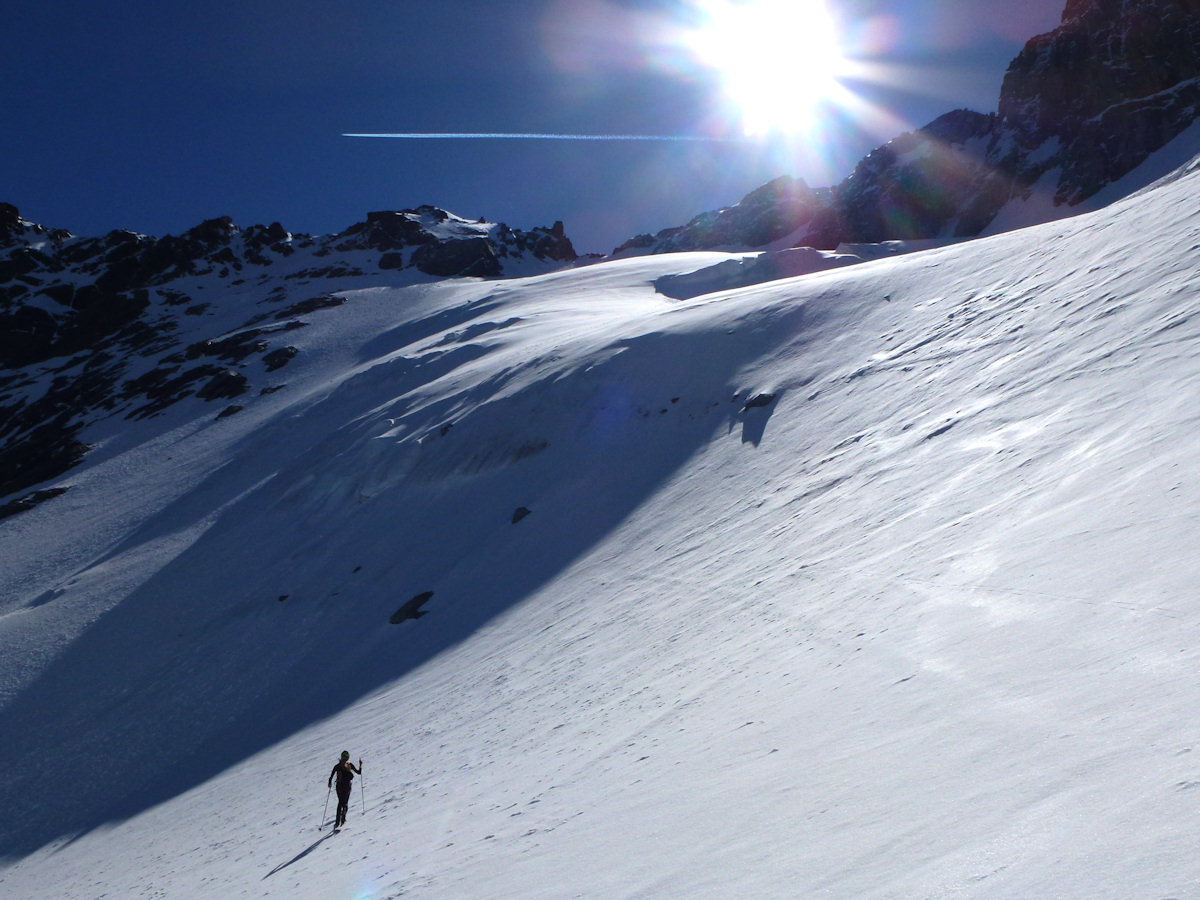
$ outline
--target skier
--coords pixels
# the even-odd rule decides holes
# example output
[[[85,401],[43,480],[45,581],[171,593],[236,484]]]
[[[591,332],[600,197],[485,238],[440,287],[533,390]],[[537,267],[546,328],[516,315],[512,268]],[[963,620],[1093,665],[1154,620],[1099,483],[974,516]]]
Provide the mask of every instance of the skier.
[[[328,784],[331,788],[336,775],[338,803],[335,820],[335,828],[340,827],[345,822],[350,798],[354,773],[362,775],[362,761],[360,757],[357,768],[350,761],[350,755],[348,751],[342,751],[339,762],[333,767],[328,780]]]

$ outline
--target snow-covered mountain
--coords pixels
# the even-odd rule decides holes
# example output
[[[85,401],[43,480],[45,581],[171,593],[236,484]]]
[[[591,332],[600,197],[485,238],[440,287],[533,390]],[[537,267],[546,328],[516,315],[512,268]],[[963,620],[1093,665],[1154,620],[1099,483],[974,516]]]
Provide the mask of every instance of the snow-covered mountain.
[[[78,425],[73,438],[92,448],[73,469],[27,487],[62,492],[0,523],[0,809],[0,892],[6,897],[729,897],[1187,897],[1200,883],[1192,833],[1200,778],[1200,606],[1196,601],[1200,453],[1193,390],[1200,383],[1198,166],[1192,163],[1155,188],[1094,213],[952,246],[710,293],[747,257],[704,252],[646,256],[520,278],[403,281],[408,269],[319,278],[280,298],[249,264],[220,288],[198,271],[179,304],[150,285],[147,309],[197,327],[145,337],[175,362],[141,352],[120,326],[107,353],[130,361],[114,383],[166,384],[213,359],[242,393],[148,407],[158,396],[122,388]],[[320,831],[328,771],[342,748],[365,761],[345,831]],[[13,369],[6,395],[57,380],[109,362],[56,356]],[[299,251],[271,265],[312,269]]]
[[[699,215],[686,225],[635,237],[613,251],[623,256],[684,250],[764,248],[774,244],[832,249],[843,243],[970,237],[1074,214],[1113,200],[1111,187],[1122,182],[1126,191],[1147,185],[1163,171],[1148,172],[1140,181],[1132,174],[1196,121],[1200,102],[1200,5],[1194,0],[1068,0],[1058,29],[1032,38],[1008,67],[995,115],[957,109],[872,151],[838,186],[814,191],[800,179],[783,177],[755,191],[733,206]]]
[[[550,271],[576,260],[561,223],[524,232],[502,224],[467,220],[433,207],[372,213],[340,234],[321,236],[291,234],[278,223],[241,229],[227,218],[210,220],[180,235],[155,238],[122,230],[94,239],[25,221],[14,206],[0,203],[0,518],[25,510],[55,494],[29,489],[76,466],[90,447],[79,435],[88,425],[107,418],[134,420],[155,415],[187,397],[220,404],[224,416],[241,411],[250,395],[280,389],[285,373],[279,372],[298,352],[289,337],[308,323],[304,317],[346,301],[337,291],[357,286],[399,285],[453,276],[497,277]]]

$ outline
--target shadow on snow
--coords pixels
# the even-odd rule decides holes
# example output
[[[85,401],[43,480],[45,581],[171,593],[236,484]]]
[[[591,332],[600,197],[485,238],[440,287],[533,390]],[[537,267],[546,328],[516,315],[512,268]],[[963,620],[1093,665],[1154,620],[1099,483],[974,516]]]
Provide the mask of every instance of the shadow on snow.
[[[0,823],[0,842],[9,858],[135,815],[202,784],[260,751],[336,714],[458,644],[551,581],[608,535],[704,445],[736,425],[742,404],[729,398],[736,372],[767,340],[747,327],[736,336],[706,331],[646,335],[621,344],[619,352],[584,369],[555,373],[526,391],[498,398],[486,383],[464,398],[451,429],[432,429],[417,449],[384,428],[412,413],[404,392],[427,382],[419,373],[361,373],[300,415],[285,416],[246,438],[227,464],[145,526],[112,556],[204,522],[203,534],[91,627],[7,708],[0,763],[12,776],[0,788],[0,808],[19,812]],[[435,592],[420,620],[391,625],[389,619],[406,600],[427,589]],[[769,411],[758,409],[742,437],[757,445]],[[533,511],[516,524],[512,512],[519,506]]]

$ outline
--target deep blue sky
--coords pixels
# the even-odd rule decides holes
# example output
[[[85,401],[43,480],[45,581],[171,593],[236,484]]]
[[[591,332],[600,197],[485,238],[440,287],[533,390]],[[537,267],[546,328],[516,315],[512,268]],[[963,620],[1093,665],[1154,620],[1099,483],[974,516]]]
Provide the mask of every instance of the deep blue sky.
[[[738,133],[714,111],[718,76],[646,45],[647,32],[684,14],[684,0],[254,0],[175,3],[162,0],[41,0],[0,5],[0,199],[17,205],[26,218],[88,235],[122,227],[155,235],[180,232],[206,218],[229,214],[241,225],[280,220],[290,230],[329,234],[362,219],[367,211],[429,204],[523,228],[563,219],[578,251],[605,251],[634,234],[682,224],[701,211],[729,204],[779,174],[799,175],[815,187],[836,183],[870,149],[955,107],[994,111],[1004,69],[1026,39],[1057,25],[1064,0],[828,0],[878,68],[882,83],[856,85],[856,90],[889,116],[831,118],[816,143],[668,143],[391,141],[344,138],[342,132],[469,131],[673,134]]]

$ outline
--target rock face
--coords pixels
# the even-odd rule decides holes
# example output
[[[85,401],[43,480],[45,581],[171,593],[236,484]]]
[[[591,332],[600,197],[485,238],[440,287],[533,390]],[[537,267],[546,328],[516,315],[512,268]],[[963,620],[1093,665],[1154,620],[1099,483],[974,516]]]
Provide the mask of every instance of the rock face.
[[[495,277],[501,273],[501,263],[494,244],[484,236],[460,238],[452,241],[424,243],[412,254],[412,265],[424,273],[436,276],[447,277],[458,275],[482,277]]]
[[[991,160],[1027,183],[1058,166],[1064,167],[1055,198],[1060,203],[1075,204],[1126,173],[1182,131],[1195,118],[1200,94],[1200,0],[1068,0],[1058,29],[1031,39],[1007,70],[999,103],[999,119],[1012,144],[1006,148],[998,141]]]
[[[613,254],[627,254],[638,251],[673,252],[703,249],[753,247],[764,246],[801,230],[816,231],[821,227],[829,201],[811,190],[803,180],[782,176],[748,194],[740,203],[728,208],[701,214],[684,226],[664,230],[653,236],[646,234],[637,236],[616,249]]]
[[[821,235],[808,235],[821,245],[913,239],[940,236],[970,236],[979,233],[1008,198],[1012,180],[991,166],[986,155],[997,130],[996,118],[964,109],[946,114],[924,128],[902,136],[869,154],[835,190],[827,226]]]
[[[178,236],[152,237],[119,230],[98,238],[82,238],[25,221],[14,206],[0,202],[0,367],[12,368],[89,349],[137,323],[155,295],[170,304],[190,302],[186,296],[170,286],[184,279],[214,277],[232,285],[265,279],[270,267],[289,262],[281,277],[300,281],[363,276],[375,271],[411,269],[437,277],[500,277],[511,266],[547,270],[577,259],[561,224],[519,232],[504,225],[468,221],[436,208],[368,213],[366,220],[332,236],[292,235],[278,223],[241,229],[227,217],[208,220]]]
[[[356,224],[330,239],[333,249],[343,253],[358,250],[372,250],[381,254],[376,263],[379,268],[393,270],[409,267],[435,277],[498,277],[504,274],[509,264],[532,261],[536,264],[567,264],[576,260],[576,254],[559,221],[550,229],[539,227],[526,232],[514,230],[505,225],[470,221],[431,206],[423,206],[413,210],[370,212],[363,223]]]
[[[795,235],[795,243],[830,249],[844,243],[978,235],[1009,200],[1028,196],[1034,185],[1049,192],[1054,205],[1075,206],[1126,174],[1190,125],[1200,110],[1200,0],[1068,0],[1058,29],[1032,38],[1008,67],[995,115],[958,109],[871,152],[842,183],[827,191],[810,191],[799,204],[793,195],[776,198],[773,209],[762,208],[783,178],[755,191],[733,207],[699,216],[687,225],[632,239],[614,252],[623,254],[667,252],[680,249],[763,248],[784,235]]]
[[[112,415],[135,419],[164,414],[179,402],[213,402],[279,390],[270,380],[301,352],[284,337],[307,323],[303,318],[342,306],[347,298],[329,290],[329,279],[336,277],[338,289],[443,277],[493,277],[549,271],[574,262],[576,255],[561,223],[521,232],[504,225],[464,219],[434,207],[369,213],[366,219],[331,237],[291,234],[279,223],[240,228],[228,217],[210,219],[179,235],[155,238],[122,230],[88,239],[26,221],[12,204],[0,203],[0,504],[13,515],[62,492],[33,489],[73,468],[90,449],[80,436],[87,424]]]

